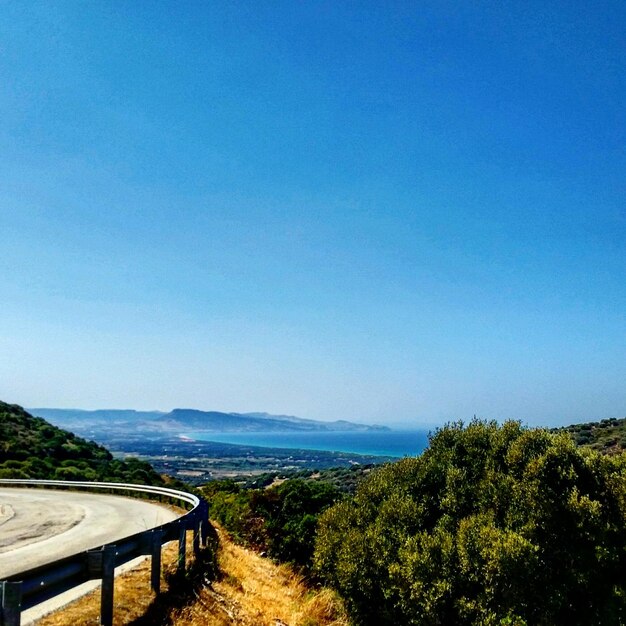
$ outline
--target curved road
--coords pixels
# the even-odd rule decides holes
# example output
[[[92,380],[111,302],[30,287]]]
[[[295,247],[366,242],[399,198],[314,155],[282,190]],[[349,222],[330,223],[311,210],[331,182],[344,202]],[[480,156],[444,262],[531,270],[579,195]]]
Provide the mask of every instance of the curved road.
[[[11,488],[0,488],[0,580],[9,576],[81,551],[89,549],[159,525],[176,518],[177,514],[163,506],[127,497],[80,492]]]

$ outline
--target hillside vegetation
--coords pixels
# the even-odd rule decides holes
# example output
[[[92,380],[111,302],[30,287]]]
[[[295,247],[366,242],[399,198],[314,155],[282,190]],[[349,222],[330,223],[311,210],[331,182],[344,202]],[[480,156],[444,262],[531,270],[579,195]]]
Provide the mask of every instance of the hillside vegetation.
[[[588,447],[603,453],[610,454],[616,454],[621,452],[626,449],[626,418],[610,418],[595,422],[590,422],[582,424],[576,424],[553,430],[553,432],[564,431],[571,435],[577,445]]]
[[[117,460],[103,447],[78,437],[71,433],[56,427],[41,418],[34,417],[19,406],[0,402],[0,478],[22,478],[127,482],[158,485],[164,482],[149,464],[135,459]]]
[[[221,575],[211,586],[204,586],[197,595],[197,601],[173,613],[171,621],[166,622],[173,626],[350,626],[341,601],[331,589],[312,586],[289,566],[278,564],[232,542],[225,533],[220,532],[219,564]]]
[[[343,595],[355,624],[375,626],[452,624],[461,625],[577,625],[626,623],[626,525],[626,457],[605,455],[577,447],[568,435],[524,428],[514,421],[499,425],[476,421],[466,427],[452,424],[438,431],[421,457],[404,459],[372,473],[357,488],[355,496],[341,501],[324,512],[319,521],[314,562],[320,576]]]
[[[299,567],[301,571],[336,590],[344,600],[354,626],[431,626],[444,624],[492,626],[626,624],[626,455],[604,454],[575,443],[569,433],[525,428],[518,423],[473,422],[468,425],[451,424],[435,432],[426,451],[419,457],[356,471],[298,473],[283,481],[266,475],[249,482],[216,481],[203,488],[214,518],[220,520],[239,542]]]
[[[314,480],[290,479],[268,489],[243,489],[236,483],[229,480],[210,483],[202,490],[209,503],[211,518],[223,524],[237,541],[245,545],[256,549],[279,561],[300,567],[307,572],[311,568],[318,516],[341,497],[341,492],[328,482]]]

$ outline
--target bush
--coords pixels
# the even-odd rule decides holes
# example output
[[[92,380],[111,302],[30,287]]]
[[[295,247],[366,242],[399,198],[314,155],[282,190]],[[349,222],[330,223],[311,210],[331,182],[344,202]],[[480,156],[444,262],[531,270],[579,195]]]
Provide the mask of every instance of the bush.
[[[623,623],[626,616],[625,588],[626,506],[626,465],[623,457],[608,457],[576,448],[569,436],[525,429],[513,421],[503,425],[474,421],[467,427],[455,423],[438,431],[421,457],[405,459],[374,472],[357,489],[355,497],[331,507],[320,519],[315,555],[316,570],[344,596],[356,624],[367,625],[503,624],[570,625]]]
[[[340,492],[332,485],[314,480],[292,479],[277,486],[265,489],[242,489],[231,480],[214,481],[203,488],[203,494],[209,502],[211,517],[221,523],[239,542],[265,552],[273,558],[307,569],[311,566],[318,515],[339,498]]]
[[[278,560],[309,568],[312,562],[317,524],[319,514],[326,509],[338,499],[339,493],[337,489],[328,483],[312,480],[295,479],[287,481],[273,488],[252,492],[251,507],[253,511],[264,519],[267,535],[267,550],[270,556]]]
[[[135,459],[130,459],[126,461],[114,460],[109,452],[103,447],[75,436],[74,434],[55,427],[44,420],[30,415],[21,407],[0,402],[0,475],[4,478],[18,478],[86,480],[100,480],[116,482],[134,482],[161,486],[164,482],[148,463]]]

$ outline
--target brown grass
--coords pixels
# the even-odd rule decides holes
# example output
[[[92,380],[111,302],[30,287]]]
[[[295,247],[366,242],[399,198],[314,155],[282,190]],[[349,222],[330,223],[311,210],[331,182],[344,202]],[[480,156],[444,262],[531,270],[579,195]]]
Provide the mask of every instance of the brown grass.
[[[130,624],[136,619],[144,614],[156,597],[150,586],[150,561],[149,558],[132,570],[116,577],[115,581],[114,602],[114,626],[120,626]],[[100,611],[100,587],[63,608],[39,620],[36,626],[98,626]],[[174,572],[178,551],[178,545],[176,541],[164,546],[162,554],[163,573]],[[169,587],[167,573],[162,579],[162,590],[166,591]]]
[[[175,613],[171,623],[176,626],[347,626],[348,622],[339,599],[328,589],[313,590],[288,566],[277,564],[231,542],[225,532],[220,530],[220,541],[219,564],[222,575],[220,580],[202,588],[198,593],[196,602],[183,608]]]
[[[177,557],[177,542],[164,546],[162,560],[165,572],[161,596],[156,599],[150,588],[150,564],[149,559],[131,571],[115,578],[114,626],[349,626],[340,601],[332,592],[326,589],[312,589],[289,567],[275,563],[233,543],[224,531],[219,530],[220,539],[219,562],[221,573],[220,580],[210,582],[199,564],[184,581],[173,576]],[[37,626],[97,626],[99,622],[99,607],[100,589],[40,620]],[[192,562],[190,540],[188,544],[188,563]]]

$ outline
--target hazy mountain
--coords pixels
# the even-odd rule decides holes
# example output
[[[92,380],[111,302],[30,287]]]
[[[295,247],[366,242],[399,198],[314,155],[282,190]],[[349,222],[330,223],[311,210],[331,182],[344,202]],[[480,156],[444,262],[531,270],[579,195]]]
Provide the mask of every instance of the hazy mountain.
[[[337,420],[328,422],[288,415],[274,415],[262,412],[239,414],[243,416],[276,422],[280,422],[284,427],[284,423],[296,426],[298,430],[322,430],[337,431],[360,430],[389,430],[389,428],[376,425],[369,426],[344,420]]]
[[[385,427],[364,425],[343,420],[327,422],[293,416],[279,415],[273,415],[266,413],[227,413],[189,409],[175,409],[161,419],[197,430],[205,430],[217,432],[225,432],[248,431],[253,432],[276,431],[354,431],[389,430]]]
[[[80,424],[89,421],[94,421],[133,422],[147,419],[148,420],[157,419],[165,414],[165,412],[155,411],[138,411],[126,409],[119,410],[115,409],[86,410],[76,409],[40,408],[32,408],[28,409],[32,414],[46,419],[55,420],[61,420],[67,423],[75,421]]]
[[[261,412],[249,413],[229,413],[182,408],[175,409],[168,413],[157,411],[137,411],[125,409],[120,410],[110,409],[89,411],[77,409],[35,408],[29,410],[34,414],[47,419],[60,426],[82,433],[90,431],[113,430],[120,432],[126,431],[135,435],[139,432],[144,432],[148,436],[178,434],[185,431],[229,432],[326,431],[357,431],[390,430],[386,427],[365,425],[342,420],[328,422],[286,415],[273,415]]]

